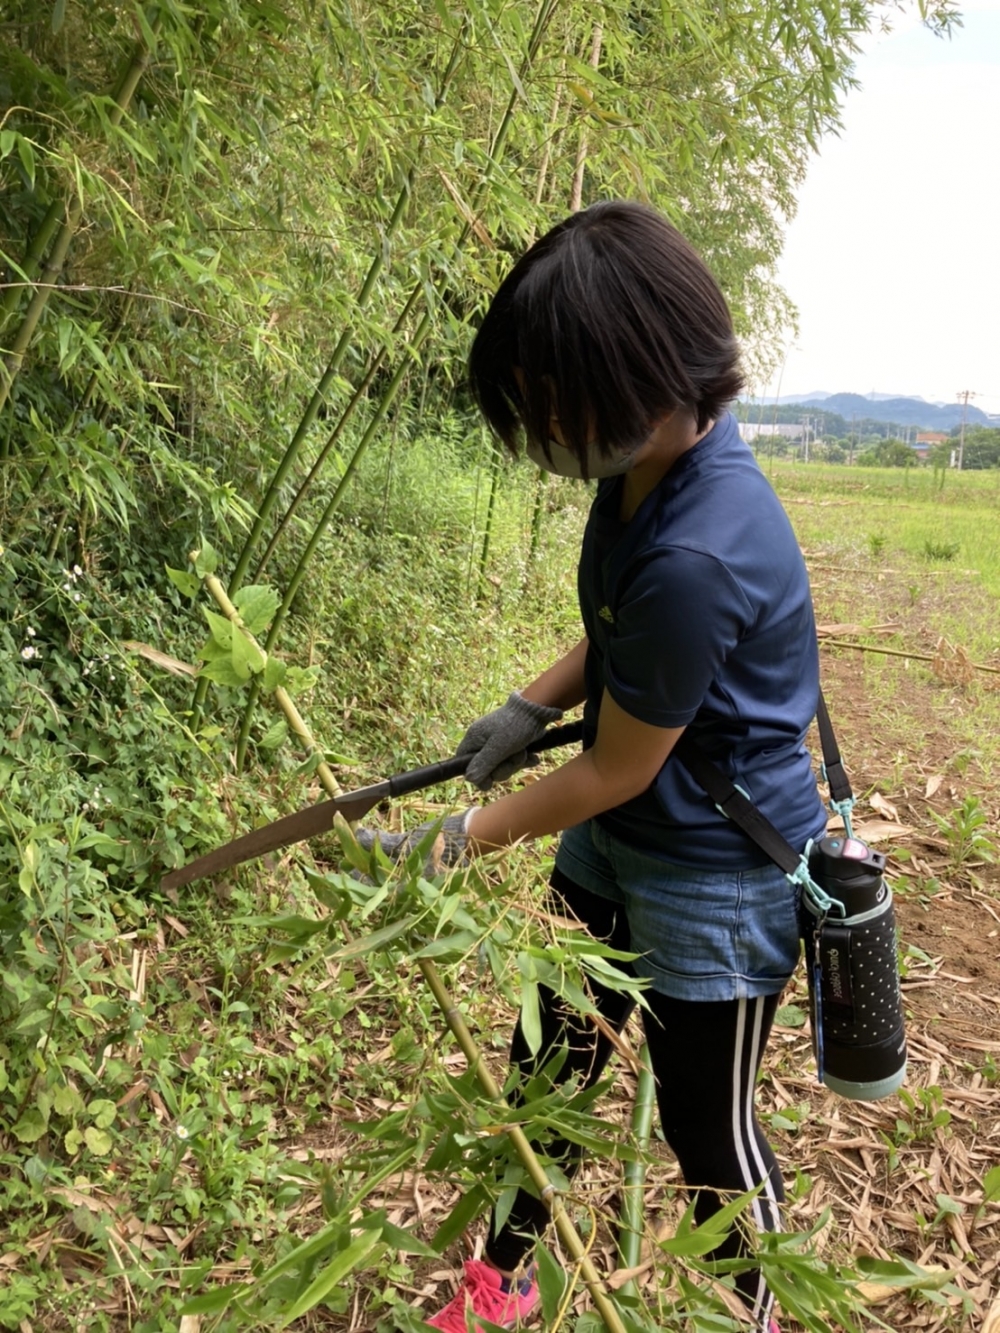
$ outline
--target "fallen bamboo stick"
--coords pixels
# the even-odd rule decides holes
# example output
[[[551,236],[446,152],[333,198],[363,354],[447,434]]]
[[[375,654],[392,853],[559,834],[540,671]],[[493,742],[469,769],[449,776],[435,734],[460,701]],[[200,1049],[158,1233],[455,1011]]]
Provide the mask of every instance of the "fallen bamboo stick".
[[[842,640],[820,638],[820,644],[824,647],[838,647],[852,649],[864,652],[869,652],[931,662],[940,660],[939,655],[923,653],[910,650],[904,650],[872,645],[863,644]],[[975,670],[1000,675],[1000,668],[968,661],[968,666]]]

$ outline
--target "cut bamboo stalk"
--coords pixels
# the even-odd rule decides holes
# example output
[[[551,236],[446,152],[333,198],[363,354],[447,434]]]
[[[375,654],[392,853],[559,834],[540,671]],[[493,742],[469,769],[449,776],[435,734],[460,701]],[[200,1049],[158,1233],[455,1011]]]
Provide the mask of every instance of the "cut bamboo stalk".
[[[625,1324],[609,1296],[584,1244],[564,1208],[561,1196],[549,1180],[529,1140],[520,1126],[509,1126],[506,1131],[550,1215],[561,1242],[579,1267],[580,1272],[603,1322],[610,1333],[627,1333]],[[490,1072],[460,1011],[442,982],[433,964],[427,960],[419,960],[420,969],[473,1073],[488,1097],[504,1105],[501,1090]]]
[[[282,686],[274,690],[275,700],[285,717],[291,730],[300,741],[309,754],[323,754],[310,729],[288,693]],[[266,663],[267,654],[246,627],[220,580],[214,575],[206,575],[202,581],[228,620],[236,626],[260,651]],[[325,760],[321,759],[316,770],[324,789],[331,798],[341,795],[341,789],[331,769]],[[193,564],[199,554],[196,550],[190,554],[189,558]]]
[[[639,1054],[640,1070],[631,1125],[633,1142],[637,1152],[636,1159],[625,1163],[620,1222],[619,1241],[620,1266],[625,1270],[635,1270],[641,1261],[641,1243],[644,1232],[646,1167],[645,1156],[648,1150],[656,1101],[655,1080],[650,1067],[648,1047],[644,1044]],[[634,1277],[621,1287],[623,1295],[638,1297],[638,1289]]]
[[[882,646],[870,645],[836,639],[820,638],[821,647],[835,647],[923,661],[934,662],[939,660],[939,655],[923,653],[909,650],[895,649]],[[1000,667],[976,663],[969,661],[968,666],[977,671],[994,674],[1000,674]]]

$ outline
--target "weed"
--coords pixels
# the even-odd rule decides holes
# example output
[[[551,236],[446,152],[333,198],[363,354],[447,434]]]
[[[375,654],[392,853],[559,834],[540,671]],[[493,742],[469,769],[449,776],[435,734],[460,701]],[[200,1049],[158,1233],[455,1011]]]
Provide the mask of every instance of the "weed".
[[[811,1103],[804,1102],[797,1105],[785,1107],[771,1113],[766,1117],[771,1128],[795,1135],[804,1124],[808,1122],[812,1112]]]
[[[887,537],[881,533],[871,533],[868,537],[868,544],[869,552],[873,560],[881,560],[885,552],[887,544]]]
[[[970,795],[950,814],[944,816],[931,810],[931,815],[948,844],[950,863],[954,869],[961,869],[977,863],[992,862],[996,859],[996,846],[983,830],[989,826],[990,821],[977,796]]]
[[[892,1141],[897,1147],[930,1141],[940,1131],[947,1130],[952,1120],[951,1112],[945,1109],[942,1089],[936,1085],[925,1088],[918,1088],[912,1093],[904,1088],[899,1091],[898,1096],[904,1113],[897,1118]]]
[[[929,561],[939,561],[948,562],[954,560],[960,549],[960,542],[939,542],[928,538],[924,540],[923,549],[924,558]]]

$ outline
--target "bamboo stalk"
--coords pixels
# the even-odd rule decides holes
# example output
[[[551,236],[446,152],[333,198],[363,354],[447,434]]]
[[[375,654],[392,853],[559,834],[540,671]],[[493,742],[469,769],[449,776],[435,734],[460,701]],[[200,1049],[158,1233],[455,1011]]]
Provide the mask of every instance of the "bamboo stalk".
[[[270,482],[258,509],[257,516],[234,568],[230,586],[235,591],[244,579],[255,549],[262,536],[286,479],[296,462],[302,447],[350,346],[356,326],[352,320],[343,330],[328,364],[302,416],[294,434]],[[400,226],[409,204],[416,175],[417,162],[426,140],[426,133],[421,137],[414,160],[407,174],[384,233],[372,258],[368,272],[354,303],[358,311],[364,308],[384,267],[388,243]],[[464,41],[468,23],[466,18],[457,33],[447,66],[435,97],[435,110],[442,105],[465,47]]]
[[[39,269],[42,259],[62,216],[62,200],[52,200],[30,243],[20,268],[21,275],[26,285],[30,286]],[[8,318],[14,311],[23,288],[16,283],[11,283],[4,292],[0,305],[0,332],[5,326]]]
[[[304,578],[311,559],[327,529],[360,462],[375,436],[382,421],[396,397],[411,363],[409,359],[401,359],[392,378],[330,500],[319,518],[288,583],[283,600],[274,616],[266,642],[266,651],[271,651],[297,592]],[[237,766],[242,769],[259,691],[259,683],[254,679],[244,714],[237,746]],[[409,351],[415,354],[429,332],[432,324],[432,313],[427,310],[410,340]]]
[[[588,151],[588,138],[587,121],[584,119],[581,129],[571,190],[570,205],[570,212],[579,211],[582,205],[583,182]],[[603,24],[596,21],[593,31],[589,62],[594,71],[598,70],[603,42]]]
[[[276,701],[291,729],[309,754],[323,754],[302,716],[291,697],[283,687],[278,687],[274,692]],[[237,609],[230,599],[221,581],[214,575],[206,575],[202,581],[228,620],[256,646],[266,661],[267,653],[245,627]],[[332,771],[325,759],[321,759],[317,767],[317,773],[324,789],[331,798],[341,794],[341,789]],[[196,550],[190,554],[189,558],[193,564],[199,554]]]
[[[639,1054],[640,1070],[631,1124],[633,1141],[637,1151],[636,1160],[625,1163],[619,1238],[620,1267],[626,1270],[638,1268],[641,1258],[641,1243],[644,1230],[644,1190],[646,1178],[645,1155],[648,1149],[656,1100],[655,1080],[650,1067],[648,1047],[644,1045]],[[639,1295],[634,1277],[621,1288],[622,1294],[634,1297]]]
[[[66,209],[64,219],[56,234],[49,256],[19,329],[3,362],[0,377],[0,410],[6,404],[41,316],[51,295],[83,213],[83,200],[78,195]],[[141,39],[136,45],[131,61],[119,81],[114,97],[115,105],[109,113],[109,121],[114,127],[119,124],[149,63],[152,52]],[[158,30],[160,19],[158,15],[152,26],[153,34]]]
[[[520,1126],[509,1126],[506,1131],[549,1213],[563,1245],[577,1264],[596,1307],[609,1333],[627,1333],[625,1324],[610,1298],[584,1244],[565,1210],[561,1196],[549,1180],[530,1142]],[[421,959],[419,963],[420,969],[471,1069],[488,1097],[502,1104],[502,1093],[491,1073],[460,1011],[442,982],[432,962]]]
[[[358,405],[364,397],[384,359],[387,348],[384,344],[373,357],[363,378],[357,387],[308,473],[277,524],[254,574],[255,583],[261,578],[284,532],[333,448],[339,440],[347,423]],[[420,296],[420,288],[414,288],[393,329],[393,337],[400,332]]]
[[[483,537],[479,562],[477,586],[477,601],[481,601],[483,596],[495,515],[501,463],[501,452],[495,441],[492,445],[490,465],[490,483]]]
[[[271,625],[266,644],[268,652],[273,647],[292,601],[304,577],[309,562],[340,503],[346,487],[373,438],[378,427],[399,391],[409,365],[407,358],[401,360],[330,501],[323,512],[289,582],[283,601]],[[541,0],[524,58],[504,114],[491,143],[489,155],[474,199],[477,203],[487,186],[494,165],[499,159],[511,127],[522,79],[530,68],[555,8],[556,0]],[[237,766],[241,767],[244,761],[260,686],[253,680],[243,718],[237,748]],[[409,354],[415,353],[430,331],[433,320],[432,311],[426,307],[422,319],[409,343]],[[466,220],[455,246],[457,254],[473,230],[472,221]],[[199,715],[208,683],[201,681],[195,696],[195,717]],[[243,560],[251,544],[249,540],[243,551],[241,576],[247,565]],[[232,587],[238,582],[234,573]],[[421,284],[417,284],[417,292],[422,290]]]
[[[841,640],[822,638],[819,643],[824,647],[838,647],[916,660],[932,662],[939,660],[938,655],[865,644]],[[1000,667],[976,663],[969,661],[968,666],[975,670],[993,674],[1000,674]]]
[[[545,493],[548,483],[549,474],[542,469],[538,469],[532,512],[529,553],[529,566],[536,561],[540,547],[542,518]]]

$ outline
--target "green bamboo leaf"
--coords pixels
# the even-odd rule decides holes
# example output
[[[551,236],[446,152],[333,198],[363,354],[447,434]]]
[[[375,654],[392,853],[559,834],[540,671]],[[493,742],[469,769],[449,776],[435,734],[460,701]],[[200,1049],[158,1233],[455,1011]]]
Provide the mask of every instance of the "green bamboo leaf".
[[[490,1206],[490,1195],[481,1184],[477,1184],[463,1195],[450,1214],[438,1228],[431,1240],[431,1245],[436,1254],[441,1254],[455,1240],[461,1235],[476,1218]]]
[[[363,1219],[360,1224],[365,1230],[376,1229],[380,1231],[382,1241],[395,1250],[428,1258],[437,1258],[436,1252],[428,1245],[410,1232],[389,1222],[383,1208],[377,1212]]]
[[[242,1284],[230,1284],[216,1289],[197,1297],[185,1303],[180,1312],[182,1316],[205,1314],[215,1314],[223,1312],[239,1296],[247,1294],[248,1288]]]
[[[17,141],[17,148],[22,167],[32,189],[34,190],[36,165],[33,144],[21,134]]]
[[[384,949],[386,945],[410,931],[419,918],[412,914],[396,922],[390,924],[371,934],[350,942],[339,949],[332,955],[336,960],[362,956]]]
[[[545,1326],[556,1327],[558,1315],[565,1292],[567,1277],[565,1270],[554,1258],[547,1246],[540,1244],[535,1250],[536,1273],[542,1304]]]
[[[520,1018],[521,1028],[531,1054],[536,1056],[542,1046],[542,1034],[538,987],[537,982],[527,977],[521,977],[521,1001]]]
[[[320,1303],[353,1269],[360,1265],[363,1261],[381,1241],[381,1230],[365,1231],[339,1254],[327,1268],[323,1270],[300,1297],[284,1310],[284,1317],[278,1328],[284,1328]]]
[[[55,0],[51,18],[51,28],[53,35],[58,34],[62,27],[65,19],[67,0]]]

